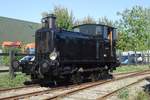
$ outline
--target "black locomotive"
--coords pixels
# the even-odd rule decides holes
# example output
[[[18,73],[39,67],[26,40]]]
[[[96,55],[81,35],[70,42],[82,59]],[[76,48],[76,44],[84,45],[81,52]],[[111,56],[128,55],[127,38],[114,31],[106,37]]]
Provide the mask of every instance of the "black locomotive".
[[[119,64],[119,63],[116,56],[116,28],[104,25],[98,24],[85,24],[77,26],[74,27],[72,31],[68,31],[63,29],[57,28],[56,29],[55,21],[56,17],[52,14],[49,14],[49,15],[43,18],[42,21],[42,28],[36,31],[35,36],[35,42],[36,46],[35,53],[35,60],[24,65],[23,64],[21,65],[22,69],[22,71],[26,73],[31,75],[32,80],[38,80],[36,79],[44,80],[48,80],[55,83],[61,81],[77,83],[81,82],[84,80],[91,80],[93,81],[110,76],[109,72],[113,70],[120,65]]]

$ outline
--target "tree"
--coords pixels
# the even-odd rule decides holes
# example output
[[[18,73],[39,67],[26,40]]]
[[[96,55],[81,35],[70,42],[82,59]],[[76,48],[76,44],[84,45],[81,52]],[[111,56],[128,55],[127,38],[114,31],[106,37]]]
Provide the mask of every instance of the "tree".
[[[56,24],[59,28],[68,29],[66,30],[71,30],[73,26],[74,17],[72,11],[70,13],[69,10],[67,8],[59,6],[55,6],[54,8],[54,12],[53,12],[57,18],[56,20]]]
[[[95,24],[96,23],[95,19],[90,16],[86,16],[88,17],[84,17],[83,21],[82,19],[82,24]]]
[[[147,19],[148,23],[147,21],[148,24],[146,28],[146,31],[148,35],[147,43],[148,45],[148,50],[150,50],[150,8],[146,10],[146,14],[148,21]]]
[[[76,20],[74,24],[76,27],[76,25],[87,24],[96,24],[96,23],[95,19],[88,15],[88,16],[83,18],[83,20]]]
[[[144,45],[147,43],[148,35],[149,31],[148,30],[149,24],[149,13],[147,8],[144,8],[140,6],[135,6],[130,9],[128,9],[124,10],[121,14],[120,12],[117,14],[121,16],[121,19],[117,22],[117,26],[119,30],[118,30],[121,34],[120,38],[119,36],[118,44],[118,48],[122,50],[136,50],[134,51],[141,50],[146,50],[148,46],[149,45]],[[124,44],[126,45],[121,45]]]
[[[104,17],[99,18],[99,19],[98,23],[101,24],[110,26],[114,26],[113,23],[113,21],[109,20],[106,16]]]

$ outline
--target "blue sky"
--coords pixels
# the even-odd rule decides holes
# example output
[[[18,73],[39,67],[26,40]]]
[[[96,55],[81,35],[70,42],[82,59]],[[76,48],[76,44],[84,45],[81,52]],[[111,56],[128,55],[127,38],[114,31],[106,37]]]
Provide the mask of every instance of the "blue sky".
[[[118,19],[118,15],[117,17],[116,12],[120,12],[127,8],[130,8],[135,5],[139,5],[145,7],[150,7],[150,0],[1,0],[0,3],[0,16],[8,17],[13,18],[30,21],[36,22],[40,23],[41,15],[41,13],[47,11],[47,12],[51,12],[53,9],[55,5],[60,5],[65,7],[69,9],[70,10],[72,10],[75,17],[75,18],[82,19],[86,16],[90,15],[91,16],[97,20],[100,17],[105,16],[112,20],[116,20]]]

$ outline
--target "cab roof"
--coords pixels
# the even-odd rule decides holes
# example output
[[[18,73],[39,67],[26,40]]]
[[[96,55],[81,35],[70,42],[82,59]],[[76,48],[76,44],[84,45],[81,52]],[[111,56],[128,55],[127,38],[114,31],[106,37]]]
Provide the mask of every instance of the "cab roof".
[[[83,24],[75,26],[74,25],[73,29],[81,26],[87,26],[87,25],[91,26],[95,25],[93,26],[104,26],[116,29],[116,28],[108,25],[100,24]]]

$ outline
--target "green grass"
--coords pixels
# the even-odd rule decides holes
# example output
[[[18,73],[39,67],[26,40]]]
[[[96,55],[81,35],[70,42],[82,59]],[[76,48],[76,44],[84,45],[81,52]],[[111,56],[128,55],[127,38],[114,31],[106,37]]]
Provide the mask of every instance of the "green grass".
[[[128,100],[129,98],[129,90],[125,88],[126,89],[124,89],[120,91],[119,90],[118,97],[119,98],[122,100]]]
[[[148,93],[141,91],[136,94],[138,95],[134,97],[134,100],[150,100],[150,95]]]
[[[114,73],[123,72],[127,72],[140,71],[146,70],[150,69],[150,67],[147,65],[136,65],[138,66],[133,65],[129,65],[129,67],[127,64],[126,66],[122,66],[115,68],[117,69],[113,71]]]
[[[25,85],[23,83],[28,80],[30,80],[30,77],[25,75],[26,74],[18,73],[17,73],[16,77],[13,79],[10,78],[8,73],[0,73],[0,88],[8,88],[21,86]],[[125,72],[140,71],[150,69],[148,66],[149,65],[141,65],[139,66],[124,66],[118,67],[114,72],[116,73],[121,72]]]
[[[13,79],[12,80],[8,73],[1,73],[0,76],[0,89],[5,88],[9,88],[23,86],[25,85],[22,83],[30,79],[28,75],[27,77],[26,75],[21,73],[17,73],[16,77]]]
[[[130,91],[126,88],[123,90],[119,91],[117,97],[118,95],[119,100],[150,100],[150,95],[147,93],[143,91],[138,91],[134,93],[137,93],[133,96],[132,92],[130,95]],[[131,94],[132,94],[132,95],[131,96]]]

